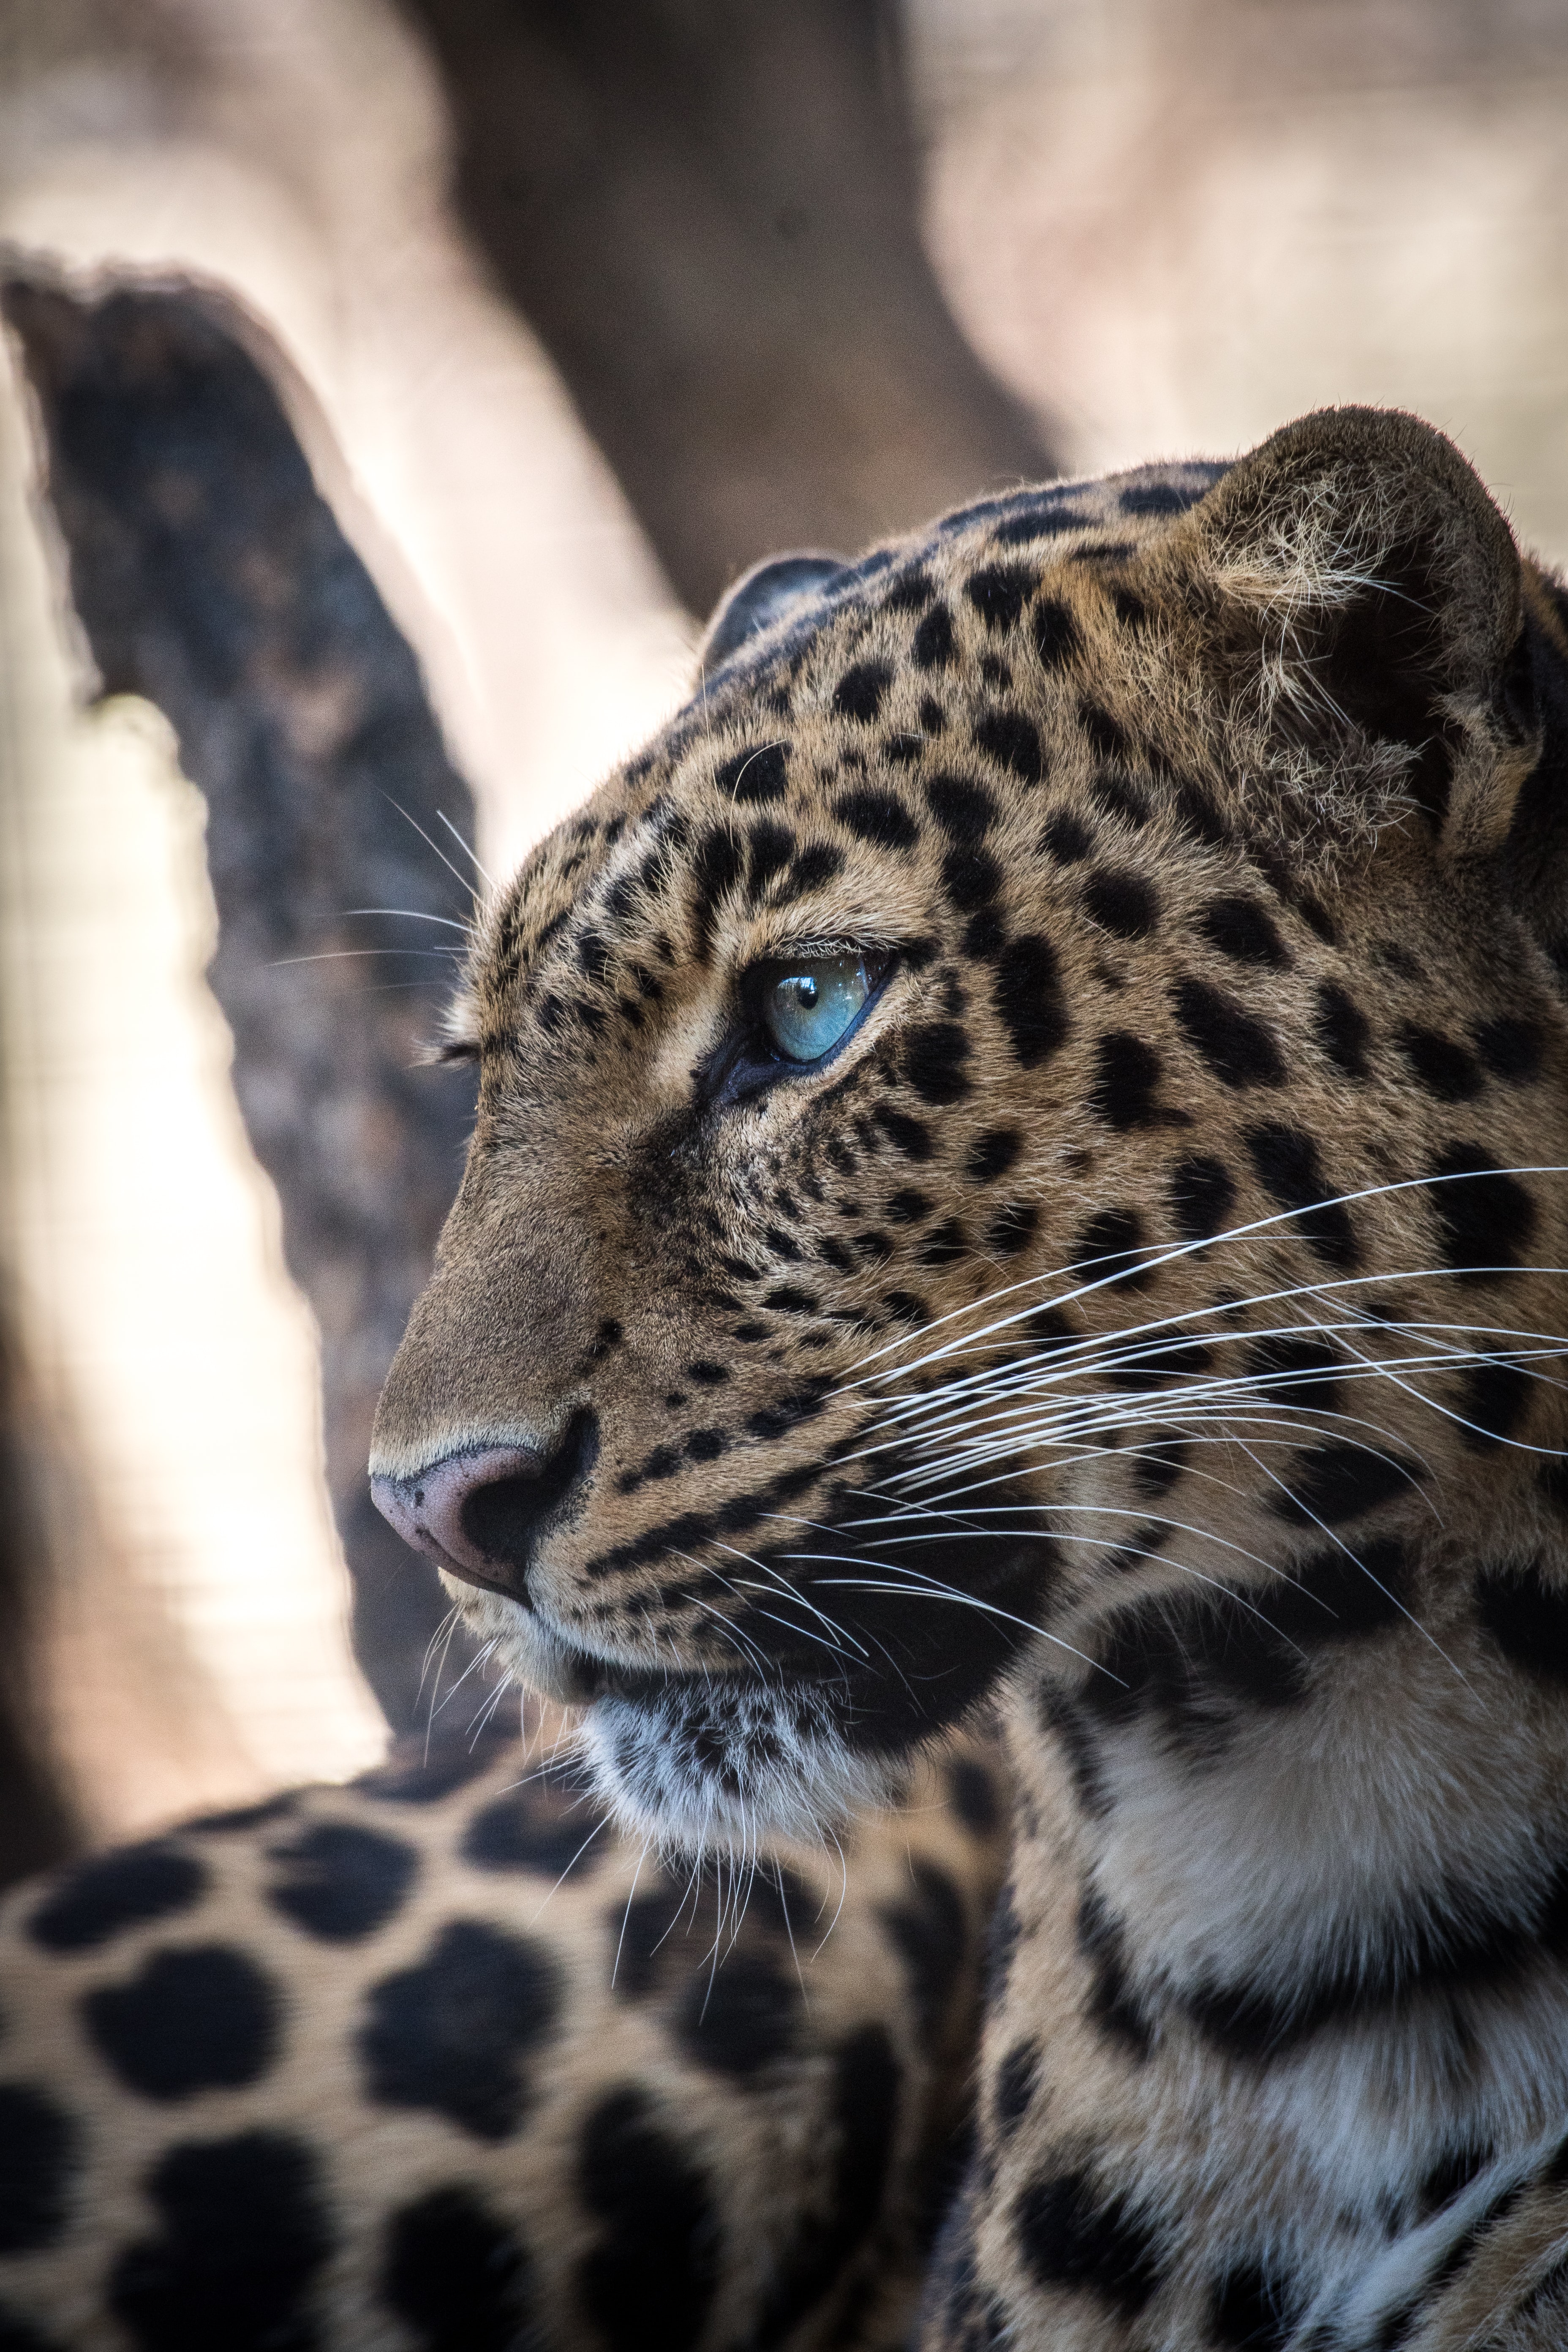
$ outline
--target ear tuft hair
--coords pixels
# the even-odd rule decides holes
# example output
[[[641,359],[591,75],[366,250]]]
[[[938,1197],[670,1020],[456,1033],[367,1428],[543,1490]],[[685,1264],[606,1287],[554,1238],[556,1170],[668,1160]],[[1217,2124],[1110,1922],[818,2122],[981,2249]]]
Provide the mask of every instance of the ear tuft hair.
[[[742,648],[748,640],[769,630],[795,608],[813,601],[848,568],[846,558],[823,552],[803,551],[766,559],[745,572],[714,609],[699,649],[699,662],[703,672],[712,671]]]

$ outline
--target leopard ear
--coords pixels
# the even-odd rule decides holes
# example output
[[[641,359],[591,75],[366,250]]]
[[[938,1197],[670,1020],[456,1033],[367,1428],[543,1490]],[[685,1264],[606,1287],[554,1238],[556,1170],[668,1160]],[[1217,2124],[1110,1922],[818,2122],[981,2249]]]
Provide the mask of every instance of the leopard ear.
[[[767,559],[751,568],[728,591],[710,617],[699,649],[700,675],[709,674],[739,651],[749,639],[768,630],[796,606],[804,608],[849,568],[847,559],[823,552],[800,551]]]
[[[1443,434],[1402,412],[1352,407],[1321,411],[1285,427],[1237,464],[1171,533],[1164,552],[1183,576],[1173,584],[1202,620],[1207,669],[1219,668],[1229,717],[1280,779],[1323,823],[1376,826],[1415,805],[1447,851],[1483,853],[1501,846],[1538,744],[1529,663],[1522,647],[1521,562],[1508,524],[1469,466]]]

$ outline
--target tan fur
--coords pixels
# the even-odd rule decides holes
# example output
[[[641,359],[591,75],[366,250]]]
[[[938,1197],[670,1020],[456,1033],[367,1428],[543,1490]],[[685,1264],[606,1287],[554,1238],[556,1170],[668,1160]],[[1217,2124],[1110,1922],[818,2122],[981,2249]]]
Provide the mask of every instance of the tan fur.
[[[460,1196],[381,1405],[374,1466],[386,1505],[446,1561],[451,1595],[510,1672],[585,1711],[581,1756],[626,1825],[672,1853],[824,1837],[997,1704],[1017,1787],[1012,1881],[980,2046],[977,2148],[933,2265],[920,2341],[928,2352],[1026,2345],[1061,2352],[1363,2352],[1557,2344],[1568,2129],[1568,1629],[1564,1450],[1568,610],[1450,444],[1411,417],[1348,409],[1301,420],[1232,467],[1167,467],[987,502],[748,618],[754,577],[719,618],[694,700],[488,908],[450,1040],[479,1059],[479,1114]],[[760,992],[773,964],[847,949],[878,974],[862,1019],[819,1066],[770,1059]],[[456,1466],[512,1498],[492,1524],[438,1518]]]

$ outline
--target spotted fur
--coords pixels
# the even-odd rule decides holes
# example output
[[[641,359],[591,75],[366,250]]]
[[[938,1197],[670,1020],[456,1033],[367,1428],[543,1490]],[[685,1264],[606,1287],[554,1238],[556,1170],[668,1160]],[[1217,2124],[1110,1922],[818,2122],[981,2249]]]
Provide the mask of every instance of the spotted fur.
[[[581,1755],[634,1836],[731,1856],[835,1830],[988,1709],[1001,1711],[1016,1782],[1011,1880],[994,1933],[973,2157],[931,2263],[919,2340],[927,2350],[1546,2352],[1568,2315],[1568,1499],[1563,1395],[1568,932],[1568,605],[1446,440],[1406,416],[1346,409],[1302,420],[1233,466],[1177,465],[994,499],[852,564],[813,558],[749,577],[715,623],[698,694],[486,910],[449,1047],[479,1061],[479,1120],[459,1200],[381,1405],[374,1469],[383,1507],[436,1557],[493,1660],[584,1714]],[[759,1024],[758,975],[793,957],[844,951],[876,976],[863,1014],[818,1064],[783,1064]]]
[[[489,915],[454,1038],[480,1057],[479,1119],[461,1198],[381,1409],[379,1470],[406,1507],[431,1466],[507,1446],[574,1467],[564,1484],[500,1486],[468,1613],[525,1677],[589,1705],[587,1752],[621,1816],[679,1843],[833,1820],[977,1705],[1000,1700],[1018,1781],[1011,1920],[983,2037],[980,2145],[930,2288],[924,2345],[1353,2347],[1559,2342],[1568,2221],[1568,1613],[1562,1450],[1568,653],[1563,603],[1449,444],[1409,417],[1344,410],[1305,419],[1233,467],[1172,467],[986,501],[721,629],[723,654],[686,712],[535,856]],[[841,1049],[817,1066],[765,1068],[745,977],[768,960],[838,943],[872,950],[891,973]]]
[[[897,2345],[906,2329],[973,2047],[979,1945],[1002,1854],[1000,1784],[982,1750],[961,1751],[838,1854],[774,1853],[756,1877],[667,1873],[585,1796],[579,1774],[490,1734],[400,1759],[349,1789],[309,1790],[107,1854],[12,1895],[0,1913],[0,2344],[9,2352],[691,2352],[700,2346]]]

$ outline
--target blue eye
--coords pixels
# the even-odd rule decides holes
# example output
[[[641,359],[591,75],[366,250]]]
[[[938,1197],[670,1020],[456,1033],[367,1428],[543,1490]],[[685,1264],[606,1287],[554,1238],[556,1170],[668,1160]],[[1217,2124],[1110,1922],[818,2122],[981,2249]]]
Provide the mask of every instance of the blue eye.
[[[852,950],[838,953],[781,960],[762,971],[758,1002],[763,1024],[774,1049],[789,1060],[804,1064],[820,1059],[845,1035],[872,995],[886,967],[887,958]]]

